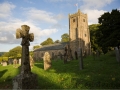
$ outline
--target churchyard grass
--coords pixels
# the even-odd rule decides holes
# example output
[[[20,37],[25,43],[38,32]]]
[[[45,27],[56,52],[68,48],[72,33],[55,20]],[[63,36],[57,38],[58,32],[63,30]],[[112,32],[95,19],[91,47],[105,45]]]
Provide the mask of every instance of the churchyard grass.
[[[43,61],[37,62],[35,63],[33,69],[32,67],[32,72],[38,75],[38,80],[39,88],[42,89],[120,89],[120,66],[118,62],[116,60],[115,56],[110,53],[108,53],[104,55],[100,55],[100,57],[96,57],[94,61],[93,55],[83,58],[83,66],[84,66],[83,70],[80,70],[79,67],[79,60],[75,60],[71,61],[66,64],[64,64],[63,60],[52,60],[52,67],[46,71],[44,70]],[[12,78],[19,73],[19,69],[17,68],[15,68],[11,65],[7,65],[9,66],[0,66],[0,89],[3,88],[12,88]]]

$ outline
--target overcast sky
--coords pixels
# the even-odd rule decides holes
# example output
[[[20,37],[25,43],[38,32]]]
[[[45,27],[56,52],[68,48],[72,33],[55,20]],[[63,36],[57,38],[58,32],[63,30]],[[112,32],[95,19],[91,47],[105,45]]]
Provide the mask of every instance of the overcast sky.
[[[81,11],[82,12],[88,15],[88,24],[97,24],[98,22],[98,18],[105,12],[109,12],[113,9],[119,9],[120,11],[120,0],[0,0],[0,52],[6,51],[4,52],[6,52],[13,48],[17,46],[20,46],[21,40],[22,39],[16,39],[16,30],[17,28],[21,28],[21,25],[25,24],[29,26],[30,26],[30,33],[34,33],[34,41],[29,44],[31,44],[30,49],[31,50],[34,45],[38,45],[45,40],[50,37],[51,38],[55,41],[56,39],[61,40],[61,35],[65,33],[69,33],[68,26],[68,14],[76,13],[77,11],[77,6],[74,5],[78,3],[78,7]]]

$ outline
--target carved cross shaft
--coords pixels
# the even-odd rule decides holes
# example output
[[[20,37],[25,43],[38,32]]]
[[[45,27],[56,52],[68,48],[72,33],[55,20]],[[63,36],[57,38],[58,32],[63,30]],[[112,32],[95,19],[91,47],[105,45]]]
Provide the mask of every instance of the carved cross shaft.
[[[31,43],[34,39],[34,34],[32,33],[29,34],[30,27],[26,25],[23,25],[21,26],[22,30],[21,29],[17,29],[16,33],[16,37],[17,39],[22,38],[22,43],[21,41],[22,48],[22,52],[21,65],[21,73],[30,73],[31,71],[30,65],[29,54],[29,44],[30,46],[29,40]]]

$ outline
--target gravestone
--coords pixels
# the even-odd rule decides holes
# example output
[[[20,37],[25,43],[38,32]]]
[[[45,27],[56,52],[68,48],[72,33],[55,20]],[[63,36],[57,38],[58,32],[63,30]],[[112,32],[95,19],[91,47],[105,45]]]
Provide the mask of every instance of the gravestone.
[[[5,62],[2,62],[2,66],[7,66],[7,62],[3,61]]]
[[[65,47],[64,59],[64,64],[67,63],[68,56],[67,53],[67,47]]]
[[[115,48],[116,58],[117,62],[120,62],[120,53],[118,48],[116,46]]]
[[[9,65],[12,64],[13,64],[13,60],[9,58],[8,61]]]
[[[96,52],[94,50],[93,53],[92,52],[94,60],[96,59]]]
[[[34,65],[34,61],[32,57],[30,55],[30,66],[32,69]]]
[[[13,61],[13,65],[16,69],[17,65],[17,59],[14,59]]]
[[[79,62],[80,70],[84,69],[83,68],[83,59],[82,52],[82,48],[80,48],[79,51],[80,55]]]
[[[19,65],[21,65],[21,57],[19,60]]]
[[[21,41],[22,48],[22,52],[21,65],[20,74],[18,75],[14,78],[13,79],[13,89],[17,90],[16,89],[22,90],[23,88],[23,90],[32,89],[37,89],[38,86],[37,83],[38,85],[37,80],[37,75],[32,73],[31,70],[30,66],[29,53],[29,49],[30,41],[33,41],[34,40],[34,36],[33,33],[29,34],[29,31],[30,27],[26,25],[23,25],[21,26],[22,30],[21,29],[17,29],[16,36],[16,38],[22,38],[22,43]]]
[[[77,61],[78,59],[78,55],[76,50],[75,52],[75,57]]]
[[[96,57],[100,57],[98,56],[100,55],[98,50],[96,50]]]
[[[46,70],[50,68],[51,66],[51,62],[50,58],[51,58],[49,53],[47,52],[46,51],[43,57],[44,63],[44,70]]]
[[[67,57],[68,60],[66,61],[70,60],[69,61],[73,60],[72,51],[70,47],[70,45],[68,45],[67,54],[68,59]]]

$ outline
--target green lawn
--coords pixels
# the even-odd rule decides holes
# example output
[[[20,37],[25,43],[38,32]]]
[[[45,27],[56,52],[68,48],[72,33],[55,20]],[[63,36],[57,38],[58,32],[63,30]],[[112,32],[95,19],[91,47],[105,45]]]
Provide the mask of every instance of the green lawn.
[[[102,55],[94,60],[93,56],[89,56],[83,59],[84,67],[83,71],[79,69],[79,60],[75,60],[71,61],[64,65],[62,60],[52,61],[52,68],[46,71],[43,70],[43,61],[38,62],[34,64],[34,66],[32,70],[32,72],[37,74],[38,76],[38,81],[40,90],[41,89],[120,89],[120,66],[118,62],[116,61],[115,56],[112,56],[111,53],[109,53],[105,55]],[[3,88],[3,89],[8,88],[12,88],[12,78],[19,73],[19,69],[17,68],[15,68],[11,65],[7,65],[9,66],[0,66],[0,89]]]

